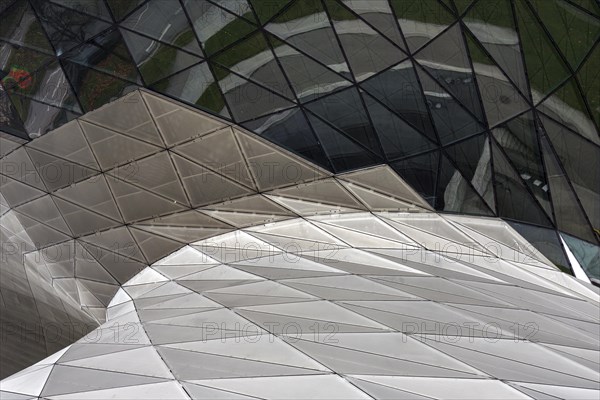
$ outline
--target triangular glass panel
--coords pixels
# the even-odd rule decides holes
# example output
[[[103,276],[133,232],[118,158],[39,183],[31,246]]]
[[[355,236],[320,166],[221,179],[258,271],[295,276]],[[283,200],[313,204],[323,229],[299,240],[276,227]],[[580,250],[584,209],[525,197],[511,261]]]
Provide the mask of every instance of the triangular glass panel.
[[[111,169],[128,161],[146,156],[160,150],[160,148],[152,145],[132,138],[121,133],[110,130],[97,125],[88,123],[84,121],[80,121],[81,126],[100,165],[103,170]]]
[[[203,62],[195,65],[182,71],[157,82],[149,88],[216,113],[226,118],[230,118],[223,96],[218,85],[214,79],[207,62]]]
[[[527,102],[522,96],[518,89],[513,86],[513,82],[509,80],[508,75],[503,75],[503,72],[496,64],[485,52],[478,42],[469,32],[465,32],[465,36],[473,63],[474,70],[476,79],[480,89],[481,99],[486,116],[488,126],[492,127],[526,110],[529,106]],[[522,92],[527,94],[527,89]]]
[[[53,53],[53,50],[39,22],[36,18],[28,2],[14,2],[5,9],[1,10],[3,22],[0,32],[0,38],[16,44],[21,45],[48,53]],[[16,34],[17,30],[25,24],[27,20],[28,28],[26,35],[20,35]]]
[[[320,0],[294,0],[294,2],[268,24],[264,28],[282,40],[324,65],[345,76],[350,77],[350,70],[339,46],[337,38]],[[307,30],[306,25],[315,21],[319,21],[319,30]]]
[[[477,121],[475,117],[466,110],[447,92],[433,79],[423,70],[416,68],[423,87],[439,137],[442,144],[448,144],[452,142],[483,131],[484,127]]]
[[[544,209],[547,215],[552,215],[548,190],[549,190],[545,176],[541,153],[538,142],[538,128],[533,113],[528,112],[508,122],[493,130],[493,135],[497,142],[504,150],[507,156],[517,170],[521,178],[530,189]],[[516,142],[520,145],[515,146]]]
[[[531,87],[533,100],[537,103],[537,99],[542,98],[555,88],[567,78],[569,72],[558,52],[546,34],[535,16],[526,3],[522,0],[517,0],[515,4],[516,16],[518,21],[520,33],[522,50],[524,55],[527,70],[527,74]]]
[[[406,55],[391,41],[372,28],[335,0],[326,0],[327,9],[337,35],[356,81],[361,81],[405,59]]]
[[[276,0],[271,2],[267,4],[262,0],[249,0],[261,23],[264,24],[275,15],[281,12],[281,10],[289,4],[291,4],[293,0]]]
[[[121,0],[105,0],[109,6],[115,19],[118,23],[120,21],[130,13],[145,0],[132,0],[124,2]]]
[[[212,58],[212,61],[228,68],[216,70],[216,77],[219,81],[226,77],[221,75],[227,73],[229,69],[249,80],[252,80],[271,90],[280,94],[289,99],[294,99],[294,94],[287,82],[264,35],[260,30],[245,38]]]
[[[226,128],[213,133],[208,134],[188,143],[178,146],[174,151],[211,170],[224,175],[250,188],[254,188],[255,186],[247,166],[243,155],[238,145],[234,134],[232,128]]]
[[[600,226],[600,209],[597,204],[600,204],[600,147],[592,145],[587,141],[561,125],[542,115],[543,126],[546,133],[551,142],[556,153],[567,174],[570,181],[586,213],[594,227]]]
[[[171,154],[171,157],[175,164],[191,202],[193,207],[201,206],[212,203],[219,202],[232,198],[236,198],[253,192],[252,190],[233,181],[223,175],[218,174],[204,167],[176,154]]]
[[[118,179],[126,181],[142,187],[149,191],[168,198],[176,202],[187,206],[188,202],[176,171],[166,150],[157,154],[119,167],[108,173]]]
[[[74,90],[77,94],[80,103],[85,112],[91,111],[119,98],[137,89],[138,85],[132,82],[124,80],[108,74],[103,73],[76,63],[63,60],[62,63],[64,70],[70,80]]]
[[[530,2],[536,11],[560,50],[573,69],[576,70],[600,36],[600,21],[567,2],[556,0],[544,1],[538,0],[534,0]]]
[[[600,281],[600,248],[598,245],[586,242],[566,234],[561,234],[561,236],[581,266],[590,277],[594,278],[596,282]]]
[[[4,120],[3,125],[3,130],[7,133],[21,139],[29,140],[30,137],[26,130],[17,110],[11,101],[11,99],[2,86],[0,86],[0,107],[2,107]],[[11,143],[15,143],[13,141],[0,137],[3,146],[0,149],[0,156],[3,156],[13,149]],[[35,134],[39,135],[46,132],[41,129]],[[22,110],[20,114],[23,114]]]
[[[336,73],[310,58],[274,36],[266,33],[273,47],[279,63],[286,74],[297,97],[300,102],[306,102],[352,84],[352,83],[341,75]]]
[[[423,197],[431,206],[435,207],[436,203],[436,184],[438,172],[439,158],[440,155],[438,151],[432,152],[410,158],[390,164],[393,169]]]
[[[416,211],[417,207],[412,203],[394,198],[390,196],[379,193],[370,188],[344,181],[341,181],[342,185],[363,203],[368,210],[373,212],[378,211],[392,211],[399,212]]]
[[[306,108],[360,144],[374,153],[380,156],[382,155],[381,145],[374,130],[357,89],[353,87],[333,94],[310,103],[306,104]]]
[[[457,19],[450,13],[446,7],[436,0],[391,0],[390,3],[398,20],[401,29],[409,48],[413,52],[424,45],[444,30]]]
[[[550,229],[543,228],[527,224],[523,224],[511,221],[510,224],[517,232],[539,251],[562,270],[567,272],[570,271],[569,262],[566,256],[557,231]]]
[[[415,58],[425,70],[429,72],[433,77],[440,84],[457,99],[481,121],[483,117],[474,75],[471,66],[471,62],[463,38],[460,25],[457,24],[447,30],[416,53]]]
[[[492,153],[495,179],[494,184],[496,189],[497,211],[499,216],[508,218],[520,221],[524,221],[539,225],[552,227],[549,217],[544,212],[540,206],[534,199],[520,176],[514,169],[493,139],[492,142]]]
[[[492,175],[491,154],[488,136],[484,134],[448,147],[444,149],[446,156],[450,159],[466,180],[470,181],[474,188],[492,210],[495,210],[495,202]]]
[[[387,159],[391,160],[434,149],[437,146],[421,133],[388,109],[371,96],[363,92],[362,95],[376,131]]]
[[[205,1],[193,1],[185,3],[185,8],[206,55],[211,56],[254,31],[258,28],[244,19],[211,4]]]
[[[62,6],[68,8],[84,13],[101,18],[110,22],[113,22],[109,11],[103,0],[49,0],[52,2]]]
[[[252,11],[251,5],[248,2],[248,0],[219,0],[215,1],[213,0],[209,0],[213,4],[239,16],[243,17],[252,22],[255,23],[257,22]],[[272,5],[271,7],[276,7]]]
[[[215,65],[212,66],[215,76],[219,77],[223,77],[218,83],[223,93],[231,111],[233,118],[236,122],[242,122],[257,118],[263,115],[273,113],[280,110],[293,107],[295,104],[289,100],[281,96],[224,69]]]
[[[244,133],[238,130],[234,130],[239,144],[249,166],[255,182],[259,190],[262,191],[284,186],[315,180],[327,176],[326,172],[313,165],[305,163],[299,158],[288,154],[274,146],[265,142],[250,134]]]
[[[68,82],[59,62],[55,61],[31,74],[26,74],[27,77],[18,81],[18,83],[8,85],[6,90],[9,95],[16,94],[37,100],[42,103],[68,110],[78,114],[82,112],[76,97]],[[49,85],[55,89],[48,90]],[[15,71],[14,67],[11,71],[11,73]],[[16,103],[13,97],[13,104]]]
[[[122,28],[121,32],[127,43],[132,56],[146,85],[152,84],[166,77],[177,73],[201,61],[200,57],[182,50],[178,48],[126,30]]]
[[[521,53],[521,49],[515,24],[510,0],[493,0],[492,5],[488,2],[478,1],[472,6],[463,18],[464,21],[478,41],[487,51],[491,57],[512,81],[521,93],[529,97],[529,90]],[[486,57],[478,57],[483,53],[471,51],[471,58],[474,64],[485,61]],[[489,32],[502,32],[495,35],[496,40],[491,40]],[[503,40],[498,40],[497,37],[507,37]]]
[[[422,90],[414,70],[413,65],[410,61],[405,61],[361,83],[361,87],[383,104],[432,140],[437,143],[437,140],[433,126],[430,120]]]
[[[590,225],[570,184],[546,137],[542,137],[542,141],[543,157],[547,175],[548,183],[556,220],[556,225],[560,230],[585,240],[593,242],[596,238]]]
[[[367,2],[360,0],[342,0],[342,3],[356,13],[376,30],[393,42],[405,51],[405,46],[404,41],[398,27],[398,24],[387,0],[370,0]]]
[[[343,171],[381,163],[382,161],[378,156],[355,142],[342,133],[333,128],[318,118],[310,114],[307,114],[309,120],[312,127],[332,166],[335,171]]]
[[[138,32],[176,47],[199,55],[203,55],[181,4],[162,1],[160,0],[150,0],[120,23],[122,27]],[[164,54],[159,57],[162,61],[170,59],[171,54]],[[156,54],[160,53],[160,50],[155,50]]]
[[[194,210],[190,210],[166,216],[140,222],[140,224],[154,226],[186,227],[195,228],[229,228],[229,226],[219,221],[207,216],[206,215]]]
[[[56,5],[50,2],[35,2],[32,4],[35,9],[38,17],[45,29],[49,38],[58,56],[81,44],[87,40],[105,30],[111,28],[111,24],[101,20],[88,14],[84,14],[71,9]]]
[[[442,153],[440,169],[440,173],[437,185],[437,199],[436,208],[439,210],[464,214],[487,215],[493,215],[492,211],[486,205],[482,198],[476,192],[469,182]]]
[[[111,188],[118,206],[126,222],[136,221],[174,212],[184,209],[186,206],[179,204],[175,201],[170,200],[152,193],[139,187],[134,186],[120,179],[115,178],[111,176],[106,176],[107,180]]]
[[[590,53],[586,61],[582,65],[577,73],[577,77],[580,83],[581,83],[582,93],[586,98],[589,104],[591,110],[597,110],[600,106],[600,90],[598,90],[598,86],[600,71],[600,43],[597,43],[594,49]],[[596,122],[596,126],[600,126],[600,112],[593,112],[593,116]],[[597,136],[600,136],[600,132],[597,131]]]
[[[595,143],[600,145],[600,140],[598,134],[598,130],[595,126],[592,118],[588,112],[585,102],[575,79],[572,78],[540,104],[538,105],[538,109],[558,121],[576,131],[583,136]]]

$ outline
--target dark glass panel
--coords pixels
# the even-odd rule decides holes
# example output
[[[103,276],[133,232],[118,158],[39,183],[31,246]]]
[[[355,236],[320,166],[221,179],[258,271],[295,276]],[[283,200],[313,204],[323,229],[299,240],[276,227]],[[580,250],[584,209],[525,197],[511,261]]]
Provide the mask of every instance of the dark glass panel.
[[[390,66],[398,63],[407,57],[407,56],[391,41],[373,29],[368,25],[335,0],[326,0],[328,14],[333,21],[333,25],[356,80],[361,81]]]
[[[597,127],[600,126],[600,41],[590,53],[586,61],[582,65],[577,73],[577,77],[581,85],[583,94],[586,98],[588,103]],[[597,131],[597,137],[600,137],[600,132]]]
[[[454,22],[455,18],[446,7],[436,0],[390,0],[390,1],[410,50],[414,51],[426,44],[430,40],[439,34],[448,26]]]
[[[339,45],[334,31],[320,0],[296,0],[265,27],[268,31],[319,62],[344,75],[350,77],[350,71]]]
[[[533,113],[528,112],[508,122],[493,130],[493,134],[496,141],[502,148],[516,169],[518,174],[535,196],[544,209],[547,215],[552,215],[549,194],[548,181],[545,175],[542,163],[542,158],[538,142],[538,131]]]
[[[375,129],[377,133],[386,157],[389,160],[406,157],[415,154],[435,149],[436,145],[410,125],[389,110],[383,105],[366,93],[362,93],[363,97]]]
[[[408,183],[434,208],[436,205],[436,183],[437,179],[440,153],[435,151],[390,164],[393,169]]]
[[[35,1],[34,6],[41,22],[56,52],[59,56],[112,26],[107,22],[89,15],[80,13],[73,10],[59,6],[49,2],[41,1]]]
[[[595,280],[596,284],[600,284],[600,247],[596,244],[592,244],[581,240],[566,234],[560,234],[569,247],[575,257],[588,276]]]
[[[11,134],[25,139],[29,138],[17,112],[3,86],[0,84],[0,125],[1,129]]]
[[[249,0],[261,23],[264,24],[275,15],[281,11],[285,7],[290,4],[294,0]]]
[[[80,114],[75,113],[70,110],[60,108],[39,102],[29,97],[14,94],[10,97],[23,123],[24,128],[31,138],[35,138],[61,126],[66,123],[80,116]]]
[[[90,41],[66,54],[65,58],[69,61],[75,62],[130,81],[139,82],[139,78],[135,64],[131,57],[125,42],[117,29],[114,29],[96,37]]]
[[[525,224],[509,221],[510,225],[533,246],[544,255],[564,272],[571,273],[570,264],[566,256],[557,231]]]
[[[195,64],[203,60],[199,57],[172,46],[126,30],[122,28],[122,33],[129,47],[131,53],[146,84],[151,84],[161,79],[174,74]]]
[[[36,18],[27,1],[15,1],[7,9],[3,11],[1,16],[2,20],[2,24],[0,24],[0,38],[16,44],[23,45],[38,50],[50,53],[54,52],[52,47],[48,41],[44,32],[39,22]]]
[[[202,44],[205,53],[209,56],[214,54],[254,31],[257,27],[245,20],[218,7],[211,3],[204,0],[185,1],[185,7],[191,20],[192,25]]]
[[[81,105],[85,112],[90,111],[118,98],[131,91],[137,89],[137,85],[117,78],[113,76],[96,71],[78,64],[65,61],[63,64],[65,71],[78,96]]]
[[[351,88],[336,93],[307,104],[306,107],[311,111],[356,141],[376,154],[381,155],[381,146],[378,141],[376,132],[375,132],[363,105],[359,94],[356,88]]]
[[[66,8],[69,8],[77,11],[83,13],[99,17],[108,21],[112,22],[112,19],[110,13],[103,0],[49,0]]]
[[[515,3],[517,18],[519,25],[521,44],[525,59],[528,76],[532,91],[532,95],[534,99],[542,97],[550,92],[566,79],[569,73],[557,50],[545,33],[537,20],[524,0],[516,0]]]
[[[299,101],[306,102],[353,84],[341,75],[336,73],[308,57],[282,41],[271,35],[267,35],[273,47],[279,63],[286,74]]]
[[[244,126],[263,137],[283,147],[292,152],[299,154],[325,168],[332,169],[327,157],[310,126],[303,112],[298,108],[293,108],[246,123]]]
[[[474,77],[459,25],[455,25],[449,29],[424,47],[415,55],[415,59],[419,62],[422,67],[430,73],[433,78],[459,101],[464,106],[481,121],[483,121],[483,117]]]
[[[530,0],[531,3],[562,53],[573,69],[577,69],[583,59],[589,52],[600,36],[600,20],[595,18],[566,2],[559,0]]]
[[[437,138],[427,110],[424,97],[411,62],[405,61],[384,72],[381,73],[361,83],[360,86],[378,100],[386,105],[394,112],[408,122],[433,141],[437,142]]]
[[[214,57],[213,61],[218,63],[237,73],[266,87],[288,98],[293,99],[294,95],[286,80],[279,66],[263,33],[259,31],[246,38],[224,51]],[[223,76],[218,76],[218,80],[224,78]]]
[[[569,182],[546,137],[542,137],[542,144],[544,161],[548,177],[548,182],[550,190],[550,194],[556,218],[556,224],[559,229],[572,235],[588,241],[595,241],[595,237],[592,228],[589,223]]]
[[[138,9],[123,21],[120,25],[126,28],[146,35],[152,38],[186,50],[193,53],[201,55],[201,50],[196,38],[193,30],[179,2],[170,0],[151,0]]]
[[[137,7],[145,1],[143,0],[105,0],[109,6],[116,21],[121,21],[125,17]]]
[[[488,135],[484,134],[445,148],[444,150],[445,154],[454,164],[464,177],[465,179],[469,181],[477,192],[485,201],[492,210],[495,210],[495,201],[493,188],[492,175],[491,154]]]
[[[464,214],[485,215],[493,215],[492,211],[488,208],[483,200],[470,185],[468,181],[463,176],[448,159],[442,152],[441,159],[440,174],[438,178],[436,193],[436,208],[439,210]]]
[[[214,112],[226,118],[230,117],[226,107],[225,102],[219,88],[206,62],[203,62],[160,81],[151,86],[152,89],[169,95],[186,102],[191,103]]]
[[[307,115],[314,130],[333,167],[334,171],[338,172],[350,170],[381,163],[381,159],[346,136],[325,123],[317,117],[308,113]]]
[[[448,144],[455,141],[484,131],[485,128],[469,113],[457,101],[423,70],[418,67],[417,71],[432,115],[440,140],[442,144]]]
[[[547,226],[552,227],[551,221],[529,192],[518,174],[511,165],[498,146],[492,141],[492,159],[495,175],[495,179],[494,183],[496,190],[497,210],[499,216],[519,221],[530,222],[537,225]]]
[[[351,9],[367,22],[375,29],[404,50],[405,50],[405,47],[403,39],[392,11],[387,0],[370,0],[366,1],[362,0],[342,0],[343,4]]]
[[[242,122],[257,118],[287,108],[293,107],[295,104],[286,99],[216,65],[212,65],[215,76],[219,76],[223,77],[218,83],[232,112],[232,116],[236,122]]]

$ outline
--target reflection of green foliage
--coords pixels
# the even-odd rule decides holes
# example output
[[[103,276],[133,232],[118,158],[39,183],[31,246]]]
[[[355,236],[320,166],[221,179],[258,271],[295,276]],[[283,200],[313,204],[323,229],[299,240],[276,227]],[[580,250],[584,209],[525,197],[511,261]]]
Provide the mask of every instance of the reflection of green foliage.
[[[85,111],[90,111],[107,103],[112,99],[121,95],[128,84],[127,83],[109,75],[100,73],[88,68],[82,78],[78,93],[80,101]]]
[[[224,100],[220,92],[219,86],[216,82],[212,82],[204,91],[200,97],[195,104],[200,106],[211,110],[215,112],[220,112],[225,106]]]
[[[130,12],[142,1],[138,0],[107,0],[110,7],[115,18],[119,20],[126,16]]]
[[[257,32],[237,45],[222,53],[215,57],[214,60],[222,65],[230,68],[242,61],[250,58],[260,53],[269,48],[266,40],[261,32]],[[222,69],[218,69],[215,73],[216,79],[220,80],[227,76],[228,72]]]
[[[218,52],[218,51],[240,39],[252,32],[256,27],[240,18],[237,18],[230,22],[204,42],[204,50],[207,55],[212,55]]]
[[[150,84],[163,78],[171,72],[172,68],[176,61],[178,52],[177,48],[156,42],[155,43],[159,46],[149,59],[142,64],[139,69],[146,83]],[[180,48],[184,48],[192,42],[195,38],[194,34],[191,28],[183,32],[174,40],[174,44]]]
[[[417,21],[430,24],[443,25],[448,25],[455,21],[455,16],[450,13],[445,7],[436,0],[391,0],[391,4],[394,11],[399,19],[403,19]]]

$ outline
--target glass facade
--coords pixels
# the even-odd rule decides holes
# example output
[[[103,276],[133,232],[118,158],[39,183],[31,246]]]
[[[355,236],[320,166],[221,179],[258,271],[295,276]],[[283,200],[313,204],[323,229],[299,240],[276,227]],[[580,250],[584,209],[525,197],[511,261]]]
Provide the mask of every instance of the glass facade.
[[[142,86],[234,122],[334,173],[387,163],[438,211],[499,216],[517,224],[526,223],[540,248],[552,248],[553,262],[569,270],[569,261],[562,250],[558,230],[598,252],[600,135],[599,65],[600,9],[596,1],[543,0],[237,0],[65,1],[18,0],[2,2],[0,11],[1,131],[26,139],[37,137]],[[600,277],[595,265],[583,265],[596,278]]]

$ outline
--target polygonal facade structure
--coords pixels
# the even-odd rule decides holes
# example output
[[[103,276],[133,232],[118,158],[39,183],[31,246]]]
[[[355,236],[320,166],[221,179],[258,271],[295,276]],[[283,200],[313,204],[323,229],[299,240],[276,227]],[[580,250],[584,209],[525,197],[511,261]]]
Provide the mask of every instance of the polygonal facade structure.
[[[597,398],[600,387],[598,279],[600,275],[599,226],[598,42],[600,23],[596,2],[568,0],[369,0],[161,0],[139,1],[85,0],[10,0],[0,4],[0,223],[1,254],[0,291],[0,397],[20,399],[199,398]]]

